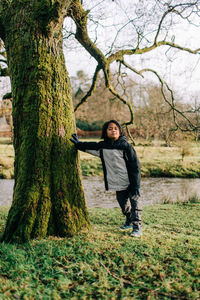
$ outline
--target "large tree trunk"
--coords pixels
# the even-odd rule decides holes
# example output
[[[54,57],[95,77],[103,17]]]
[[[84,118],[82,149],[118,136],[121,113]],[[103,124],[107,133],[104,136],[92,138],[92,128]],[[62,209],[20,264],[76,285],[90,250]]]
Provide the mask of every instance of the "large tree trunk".
[[[22,5],[19,1],[12,11],[5,27],[5,41],[12,87],[13,101],[13,114],[15,161],[15,181],[13,201],[8,217],[3,239],[5,241],[23,242],[33,238],[38,238],[53,235],[65,237],[73,235],[82,228],[90,226],[85,199],[80,176],[80,170],[77,152],[70,141],[71,134],[75,132],[75,125],[69,78],[66,71],[62,45],[62,30],[63,16],[59,16],[54,20],[49,20],[45,14],[46,8],[44,8],[44,15],[41,19],[37,14],[43,14],[42,7],[37,8],[33,1],[32,6],[27,2]]]

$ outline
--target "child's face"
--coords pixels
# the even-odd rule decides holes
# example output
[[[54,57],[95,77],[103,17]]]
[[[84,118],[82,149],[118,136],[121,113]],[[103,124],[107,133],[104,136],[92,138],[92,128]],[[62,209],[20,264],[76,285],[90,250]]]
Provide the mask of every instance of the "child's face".
[[[108,125],[107,132],[107,137],[110,139],[114,140],[114,141],[118,139],[120,135],[120,132],[118,127],[115,123],[111,123]]]

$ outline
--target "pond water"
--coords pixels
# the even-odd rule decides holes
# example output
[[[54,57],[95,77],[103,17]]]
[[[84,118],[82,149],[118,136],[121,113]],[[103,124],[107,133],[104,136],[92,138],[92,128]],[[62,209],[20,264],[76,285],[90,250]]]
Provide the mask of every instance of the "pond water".
[[[141,189],[141,195],[144,205],[150,205],[155,204],[162,203],[166,201],[187,200],[189,196],[198,195],[200,198],[200,179],[193,179],[171,178],[142,178]],[[115,197],[115,192],[105,191],[102,177],[83,177],[83,183],[88,207],[119,207]],[[14,180],[8,180],[2,179],[0,182],[0,206],[8,206],[11,204],[13,191]]]

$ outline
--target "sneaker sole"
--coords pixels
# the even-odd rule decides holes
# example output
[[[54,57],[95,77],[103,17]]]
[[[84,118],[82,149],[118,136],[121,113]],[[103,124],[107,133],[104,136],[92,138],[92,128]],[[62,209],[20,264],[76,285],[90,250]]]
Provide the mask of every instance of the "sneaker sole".
[[[135,234],[130,234],[130,237],[134,237],[138,238],[142,237],[142,234],[139,235]]]
[[[120,231],[124,232],[128,231],[132,231],[132,228],[123,229],[121,228],[120,227]]]
[[[135,238],[141,238],[143,236],[141,235],[130,235],[130,237]]]

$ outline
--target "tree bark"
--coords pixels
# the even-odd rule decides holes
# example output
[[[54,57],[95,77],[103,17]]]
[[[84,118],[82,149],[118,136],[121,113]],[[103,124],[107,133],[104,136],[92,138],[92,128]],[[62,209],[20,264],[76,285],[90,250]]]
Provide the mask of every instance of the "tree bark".
[[[9,72],[11,80],[13,99],[13,114],[15,161],[15,169],[14,173],[15,181],[13,200],[2,241],[10,242],[24,242],[31,239],[44,237],[51,235],[64,237],[73,235],[82,228],[89,227],[89,219],[80,174],[79,160],[74,145],[68,140],[75,131],[75,125],[71,93],[70,82],[66,70],[62,46],[62,27],[64,15],[50,5],[52,1],[33,1],[22,2],[18,1],[9,9],[8,18],[4,17],[5,44],[8,57]]]

